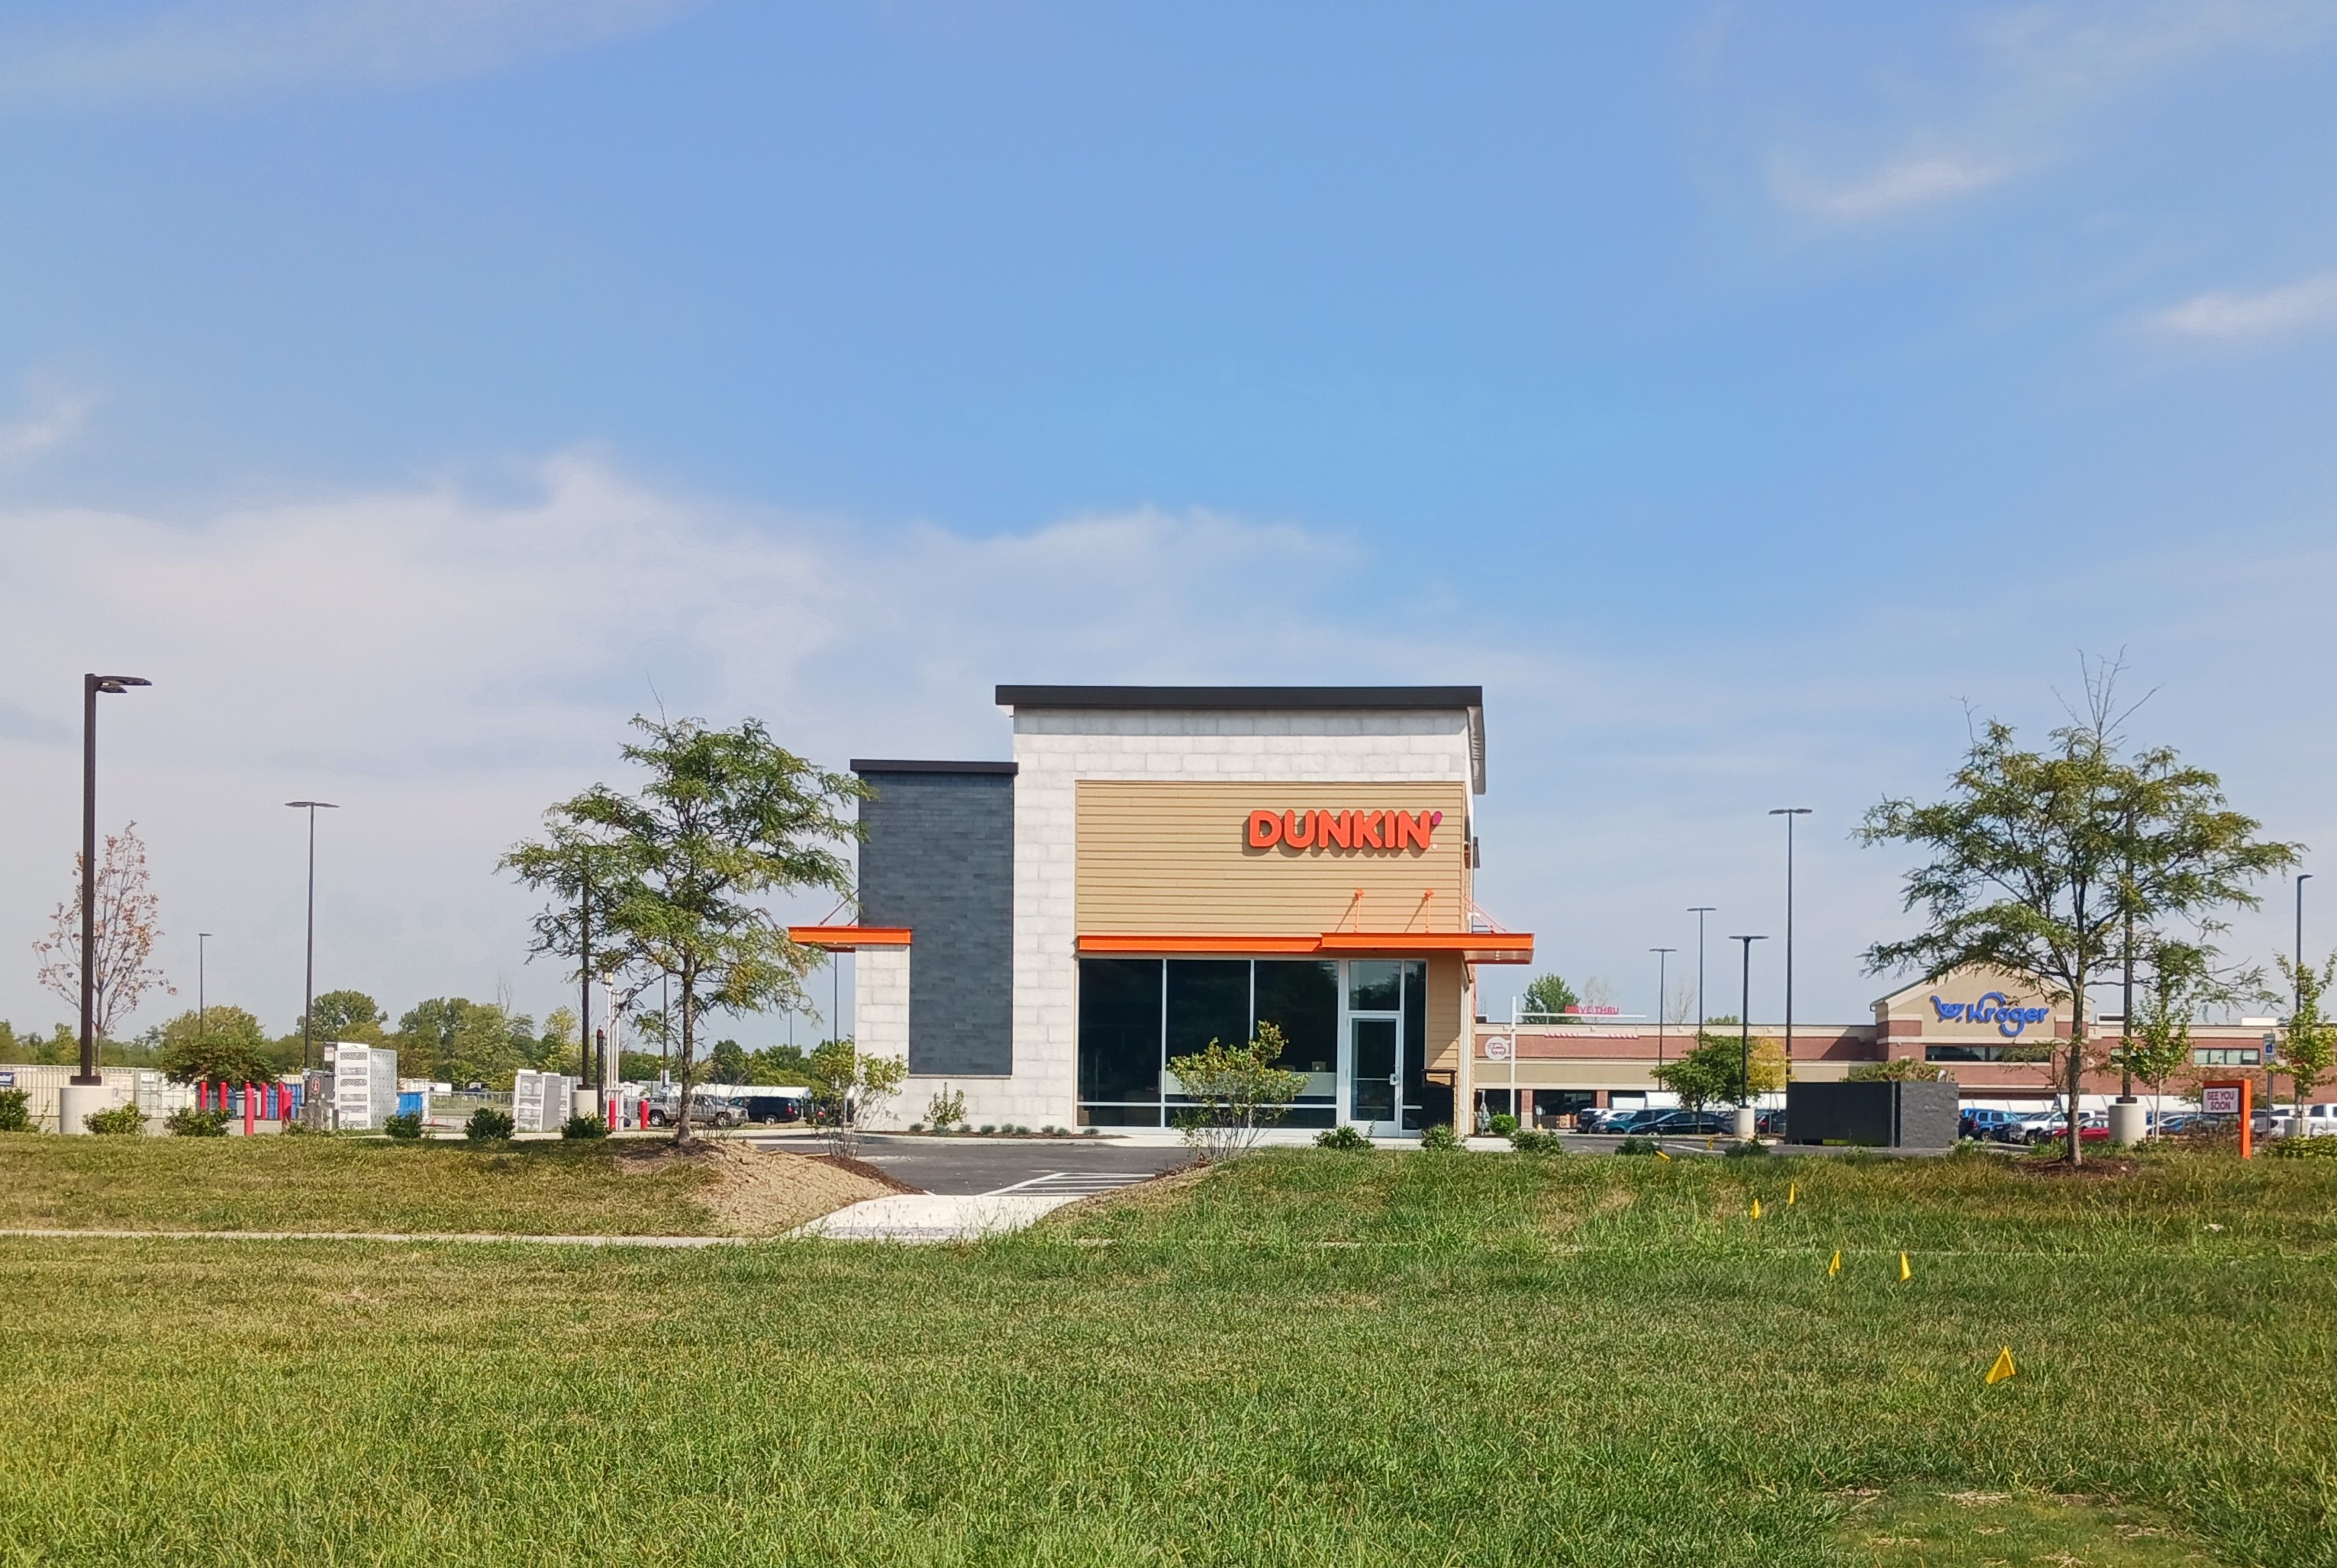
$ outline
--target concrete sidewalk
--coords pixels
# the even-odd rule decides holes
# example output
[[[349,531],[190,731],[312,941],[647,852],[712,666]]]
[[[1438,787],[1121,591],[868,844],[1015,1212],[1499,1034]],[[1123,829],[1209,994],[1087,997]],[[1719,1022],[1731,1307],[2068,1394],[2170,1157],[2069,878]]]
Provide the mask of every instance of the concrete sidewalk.
[[[795,1234],[840,1241],[880,1241],[923,1244],[977,1240],[1025,1228],[1050,1212],[1079,1200],[1087,1193],[1003,1192],[980,1194],[897,1194],[860,1202],[804,1224]]]

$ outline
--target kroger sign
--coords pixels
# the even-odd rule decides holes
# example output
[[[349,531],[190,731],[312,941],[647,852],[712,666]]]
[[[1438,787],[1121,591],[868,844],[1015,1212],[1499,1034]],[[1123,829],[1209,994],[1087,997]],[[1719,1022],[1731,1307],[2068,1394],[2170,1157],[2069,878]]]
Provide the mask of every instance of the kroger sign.
[[[2049,1008],[2009,1006],[2003,993],[1992,991],[1970,1003],[1946,1001],[1935,995],[1929,999],[1936,1010],[1938,1021],[1944,1023],[1996,1024],[2001,1036],[2017,1038],[2028,1024],[2045,1022],[2051,1017]]]

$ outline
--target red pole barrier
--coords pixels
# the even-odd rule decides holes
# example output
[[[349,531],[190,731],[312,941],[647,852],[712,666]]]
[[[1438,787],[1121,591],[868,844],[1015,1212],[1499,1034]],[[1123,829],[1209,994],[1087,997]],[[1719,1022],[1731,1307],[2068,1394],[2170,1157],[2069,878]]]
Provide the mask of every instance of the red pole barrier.
[[[649,1107],[645,1097],[637,1102],[638,1122],[638,1130],[647,1130],[649,1126]]]
[[[208,1081],[198,1079],[195,1084],[196,1105],[195,1109],[200,1113],[209,1109],[208,1096]]]
[[[618,1098],[613,1095],[609,1098],[607,1110],[608,1126],[611,1132],[619,1128],[620,1114]]]
[[[255,1133],[255,1122],[257,1108],[257,1091],[253,1085],[246,1083],[244,1089],[243,1111],[244,1133],[248,1136]]]

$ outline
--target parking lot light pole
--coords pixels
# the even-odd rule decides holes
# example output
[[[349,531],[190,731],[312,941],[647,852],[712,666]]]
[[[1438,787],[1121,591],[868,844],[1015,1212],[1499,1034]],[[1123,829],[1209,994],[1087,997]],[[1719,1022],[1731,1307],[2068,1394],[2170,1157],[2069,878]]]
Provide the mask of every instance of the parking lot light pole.
[[[2312,878],[2313,873],[2300,873],[2295,877],[2294,903],[2294,960],[2296,968],[2292,1018],[2301,1009],[2304,959],[2303,946],[2303,882]]]
[[[1692,906],[1688,911],[1697,915],[1697,1031],[1699,1041],[1706,1023],[1705,984],[1706,915],[1716,911],[1716,906]]]
[[[94,1021],[95,918],[95,886],[99,870],[96,852],[96,727],[99,695],[120,695],[131,688],[152,686],[144,677],[84,673],[84,765],[83,840],[80,884],[82,923],[80,965],[80,1065],[60,1099],[59,1132],[83,1133],[83,1116],[102,1107],[97,1091],[103,1082],[97,1067],[97,1043]]]
[[[338,809],[337,803],[313,800],[300,800],[286,803],[288,808],[307,809],[308,819],[306,960],[304,988],[303,1030],[303,1075],[312,1066],[313,1025],[314,936],[316,813],[318,809]]]
[[[1812,808],[1775,808],[1767,814],[1785,817],[1787,828],[1786,887],[1785,949],[1785,1027],[1784,1045],[1785,1077],[1789,1085],[1794,1057],[1794,826],[1795,816],[1812,814]]]
[[[1665,1015],[1667,956],[1678,950],[1667,947],[1657,947],[1648,950],[1658,956],[1659,967],[1657,1015],[1658,1025],[1658,1067],[1666,1063],[1666,1025]]]
[[[1765,935],[1733,935],[1728,939],[1740,941],[1743,959],[1742,998],[1740,1004],[1740,1042],[1741,1062],[1739,1134],[1749,1136],[1757,1124],[1751,1104],[1752,1098],[1749,1066],[1749,959],[1751,943],[1766,939]],[[1752,1120],[1752,1128],[1744,1125]]]

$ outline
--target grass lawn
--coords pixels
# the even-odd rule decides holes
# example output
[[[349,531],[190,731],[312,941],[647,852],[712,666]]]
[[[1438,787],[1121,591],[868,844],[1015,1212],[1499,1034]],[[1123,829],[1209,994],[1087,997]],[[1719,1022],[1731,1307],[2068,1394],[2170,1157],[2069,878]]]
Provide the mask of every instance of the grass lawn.
[[[406,1143],[340,1137],[171,1138],[0,1136],[0,1228],[436,1232],[516,1234],[707,1234],[729,1229],[709,1204],[723,1173],[717,1163],[661,1161],[663,1144],[525,1142],[494,1150],[439,1140]]]
[[[2337,1563],[2337,1164],[2169,1158],[2113,1181],[2029,1176],[1988,1162],[1673,1161],[1288,1152],[1063,1214],[1029,1235],[929,1251],[802,1242],[677,1254],[497,1246],[0,1241],[0,1312],[10,1325],[12,1383],[0,1406],[0,1562],[1197,1563]],[[1981,1377],[2005,1344],[2020,1371],[1991,1388]]]

